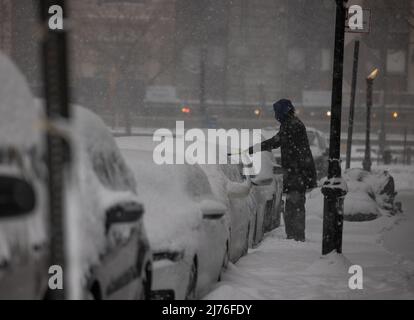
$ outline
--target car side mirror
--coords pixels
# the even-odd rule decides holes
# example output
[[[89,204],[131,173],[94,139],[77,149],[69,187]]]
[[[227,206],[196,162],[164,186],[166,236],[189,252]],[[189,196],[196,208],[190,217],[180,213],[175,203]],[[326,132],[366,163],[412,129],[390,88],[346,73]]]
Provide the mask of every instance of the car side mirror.
[[[214,200],[203,200],[200,204],[200,208],[202,215],[203,219],[208,220],[217,220],[222,218],[225,214],[227,209],[226,206]]]
[[[7,176],[0,176],[0,218],[4,218],[15,217],[27,214],[34,210],[36,203],[35,191],[32,184],[23,179],[17,177]]]
[[[114,206],[107,210],[106,215],[106,222],[105,224],[106,232],[108,232],[112,225],[120,223],[132,223],[137,221],[143,216],[144,212],[143,205],[135,202],[125,202],[127,203],[122,203]]]

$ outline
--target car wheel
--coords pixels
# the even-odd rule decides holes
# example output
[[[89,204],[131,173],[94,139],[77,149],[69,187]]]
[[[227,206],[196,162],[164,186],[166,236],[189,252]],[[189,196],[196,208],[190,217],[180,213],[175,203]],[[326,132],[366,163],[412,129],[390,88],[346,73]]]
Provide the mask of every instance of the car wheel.
[[[136,301],[137,300],[150,300],[151,298],[152,275],[152,269],[151,264],[147,264],[145,269],[145,273],[142,277],[141,285],[135,296]]]
[[[197,282],[198,272],[197,261],[195,257],[190,272],[189,281],[186,293],[185,299],[188,300],[195,300],[196,298],[196,292]]]
[[[93,292],[87,291],[85,295],[85,300],[90,301],[97,300],[92,293]]]
[[[100,290],[99,286],[97,282],[95,282],[85,293],[85,300],[102,300],[100,292]]]
[[[143,281],[143,289],[144,295],[143,300],[150,300],[151,295],[152,279],[152,268],[151,264],[147,264],[145,274],[145,278]]]

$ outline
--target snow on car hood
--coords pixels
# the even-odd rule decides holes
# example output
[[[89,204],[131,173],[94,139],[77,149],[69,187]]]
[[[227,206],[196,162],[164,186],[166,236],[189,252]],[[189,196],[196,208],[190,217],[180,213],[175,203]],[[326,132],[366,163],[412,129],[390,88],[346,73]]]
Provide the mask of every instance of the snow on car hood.
[[[193,187],[187,185],[186,177],[192,166],[184,165],[156,165],[152,158],[152,152],[122,149],[122,152],[128,163],[134,172],[137,180],[139,197],[145,206],[144,222],[153,251],[166,248],[176,248],[191,245],[193,240],[189,237],[191,233],[199,225],[201,214],[199,203],[189,194],[188,189]],[[187,181],[191,182],[192,178]]]

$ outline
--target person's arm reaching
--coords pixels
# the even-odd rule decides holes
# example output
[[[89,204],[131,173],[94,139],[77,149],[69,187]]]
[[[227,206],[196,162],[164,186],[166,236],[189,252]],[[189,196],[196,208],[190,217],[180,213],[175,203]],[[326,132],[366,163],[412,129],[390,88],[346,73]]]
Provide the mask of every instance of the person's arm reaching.
[[[279,148],[281,144],[280,141],[280,137],[279,133],[277,134],[271,138],[260,143],[256,144],[248,149],[249,154],[252,154],[259,151],[259,147],[260,149],[260,151],[271,151],[271,150]]]

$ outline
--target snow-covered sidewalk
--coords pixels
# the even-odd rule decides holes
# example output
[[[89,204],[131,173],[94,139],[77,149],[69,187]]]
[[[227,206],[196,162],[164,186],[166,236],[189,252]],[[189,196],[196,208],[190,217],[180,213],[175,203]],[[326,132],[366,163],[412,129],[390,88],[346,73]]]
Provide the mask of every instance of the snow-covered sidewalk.
[[[414,191],[405,190],[401,190],[397,196],[397,200],[403,202],[403,208],[405,215],[399,219],[393,227],[389,232],[384,233],[383,242],[385,247],[389,250],[395,253],[399,254],[403,257],[414,261],[414,196]]]
[[[307,215],[307,243],[298,243],[292,240],[285,240],[284,226],[268,234],[259,248],[250,250],[248,255],[240,259],[236,265],[230,265],[228,271],[222,276],[222,282],[218,283],[204,299],[414,299],[414,261],[408,261],[409,255],[390,251],[392,246],[400,248],[398,241],[405,242],[412,229],[408,226],[414,226],[414,212],[410,214],[407,210],[414,211],[412,205],[403,202],[403,208],[406,214],[393,217],[383,216],[376,220],[368,222],[344,222],[343,255],[333,254],[321,258],[322,219],[319,214],[311,213]],[[348,272],[350,265],[360,265],[363,270],[363,290],[351,290],[348,285],[349,278],[353,275]],[[410,190],[407,196],[407,190],[403,199],[414,199],[414,190]],[[414,251],[414,247],[406,244],[404,253]]]

